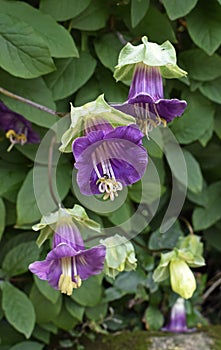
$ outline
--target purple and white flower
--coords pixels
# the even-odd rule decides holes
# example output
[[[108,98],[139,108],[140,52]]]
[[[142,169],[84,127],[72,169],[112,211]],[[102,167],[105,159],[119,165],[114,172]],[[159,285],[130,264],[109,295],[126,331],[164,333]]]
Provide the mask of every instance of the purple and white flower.
[[[146,134],[155,127],[161,124],[165,125],[170,122],[176,117],[181,116],[187,105],[186,101],[177,99],[164,99],[163,84],[160,67],[154,66],[149,66],[141,62],[135,65],[132,81],[129,92],[127,101],[122,104],[112,104],[116,109],[133,116],[136,118],[137,123],[142,131]]]
[[[164,327],[161,329],[164,331],[172,332],[177,333],[188,332],[192,332],[196,329],[192,328],[191,329],[187,327],[186,316],[186,314],[184,300],[183,298],[178,298],[171,310],[170,317],[168,324]]]
[[[81,192],[86,195],[99,194],[104,194],[103,200],[110,198],[112,200],[118,196],[118,192],[122,190],[124,186],[134,183],[141,179],[145,171],[148,162],[146,149],[142,146],[142,139],[143,135],[136,125],[124,126],[114,128],[108,123],[102,124],[102,130],[92,131],[88,132],[85,136],[77,138],[73,143],[73,153],[76,161],[75,166],[78,171],[77,176],[77,182]]]
[[[11,110],[7,107],[0,101],[0,129],[4,130],[6,133],[6,138],[10,139],[11,144],[9,148],[8,149],[9,152],[15,144],[18,144],[23,145],[26,143],[39,143],[40,139],[38,135],[32,128],[32,124],[21,115]]]
[[[53,239],[52,249],[48,254],[45,260],[41,261],[37,261],[29,265],[29,270],[43,280],[47,280],[52,287],[59,290],[64,294],[71,295],[74,289],[81,287],[81,281],[87,279],[91,276],[98,274],[103,270],[106,251],[105,246],[101,245],[93,247],[89,249],[85,249],[83,240],[78,229],[72,221],[65,219],[64,221],[58,223]]]

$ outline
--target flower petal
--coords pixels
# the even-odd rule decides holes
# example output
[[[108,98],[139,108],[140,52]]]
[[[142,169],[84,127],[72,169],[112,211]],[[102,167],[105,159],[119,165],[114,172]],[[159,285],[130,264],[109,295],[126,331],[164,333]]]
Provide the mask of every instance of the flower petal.
[[[161,118],[164,118],[167,122],[171,122],[175,117],[180,116],[181,116],[185,109],[187,105],[186,101],[182,100],[174,99],[168,100],[170,99],[163,99],[156,102],[156,106],[158,113]]]
[[[79,230],[75,224],[68,218],[69,219],[62,219],[65,220],[61,223],[58,222],[53,239],[53,249],[57,246],[62,243],[65,243],[75,249],[75,250],[84,249],[84,244]]]
[[[102,245],[99,246],[95,247],[94,247],[84,251],[76,256],[77,272],[81,279],[84,280],[93,275],[99,274],[103,269],[104,265],[105,256],[106,252],[106,248]]]
[[[42,261],[37,261],[29,265],[29,270],[36,275],[41,279],[43,280],[47,280],[48,278],[48,273],[50,269],[51,263],[51,261],[47,260],[47,259]]]
[[[80,137],[74,140],[72,148],[75,159],[77,161],[79,157],[85,149],[96,142],[102,139],[103,139],[104,134],[105,133],[100,130],[101,131],[95,131],[91,132],[86,136]]]
[[[135,69],[128,96],[128,103],[147,102],[151,102],[160,99],[164,98],[163,90],[163,86],[161,73],[159,67],[154,67],[141,63],[140,63],[135,66]],[[149,100],[139,100],[143,95],[145,98],[149,98]]]
[[[60,243],[53,249],[48,253],[46,260],[48,260],[48,261],[60,259],[64,257],[70,257],[74,256],[79,252],[69,245],[65,243]]]
[[[143,134],[135,124],[134,125],[124,126],[118,127],[106,135],[105,135],[104,139],[111,139],[115,138],[116,139],[120,139],[127,140],[138,145],[142,145],[142,139],[144,135]],[[117,140],[117,142],[119,141],[121,140]]]

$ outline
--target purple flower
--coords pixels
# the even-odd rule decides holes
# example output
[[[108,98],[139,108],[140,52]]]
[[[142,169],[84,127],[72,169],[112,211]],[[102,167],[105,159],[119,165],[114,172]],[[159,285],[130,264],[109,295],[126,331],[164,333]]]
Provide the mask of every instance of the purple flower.
[[[77,182],[82,193],[86,195],[99,194],[104,194],[103,200],[109,198],[112,200],[118,195],[118,191],[122,190],[124,186],[137,182],[144,174],[147,164],[147,153],[142,144],[142,139],[143,135],[135,125],[125,126],[121,126],[114,129],[109,123],[103,124],[103,129],[89,132],[86,136],[77,138],[73,143],[73,153],[76,161],[75,166],[78,170],[77,177]]]
[[[128,99],[124,104],[113,104],[112,106],[121,111],[136,117],[137,123],[143,132],[146,134],[155,127],[161,124],[165,125],[176,117],[182,115],[187,105],[186,101],[175,99],[164,99],[163,85],[160,67],[149,66],[143,63],[137,63],[135,68],[132,81],[129,92]]]
[[[6,133],[6,137],[10,140],[11,144],[11,145],[8,150],[9,152],[15,144],[19,144],[23,145],[26,143],[36,143],[40,142],[40,138],[39,137],[35,131],[33,131],[31,123],[28,121],[21,115],[13,111],[8,108],[0,101],[0,129],[4,130]]]
[[[162,328],[163,331],[174,332],[174,333],[191,332],[195,330],[194,328],[190,329],[187,327],[186,318],[186,314],[185,310],[184,299],[182,298],[178,298],[176,302],[173,306],[171,310],[170,319],[168,323],[165,327]]]
[[[29,265],[29,270],[43,280],[47,280],[52,287],[59,290],[64,294],[71,295],[74,289],[81,286],[81,281],[86,279],[93,275],[99,274],[103,270],[106,248],[102,245],[97,246],[89,249],[85,249],[82,238],[78,229],[73,223],[65,219],[65,221],[58,224],[56,231],[53,238],[53,244],[52,249],[48,254],[45,260],[41,261],[37,261]]]

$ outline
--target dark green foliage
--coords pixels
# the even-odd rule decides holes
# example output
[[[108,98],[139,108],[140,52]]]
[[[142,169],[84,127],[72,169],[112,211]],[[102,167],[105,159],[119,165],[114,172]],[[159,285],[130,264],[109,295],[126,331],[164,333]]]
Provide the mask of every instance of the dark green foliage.
[[[153,281],[152,275],[162,253],[174,248],[180,236],[188,234],[189,222],[205,243],[206,267],[197,270],[198,288],[188,305],[188,319],[197,325],[205,323],[204,315],[216,323],[221,322],[220,306],[220,294],[215,303],[202,299],[207,280],[215,282],[220,263],[221,241],[221,181],[220,159],[221,149],[221,60],[220,56],[221,32],[221,2],[216,0],[161,1],[133,0],[59,0],[21,1],[0,0],[1,17],[0,30],[0,87],[61,114],[56,115],[17,100],[0,92],[0,100],[7,106],[25,117],[42,138],[60,117],[70,110],[70,101],[76,107],[93,100],[104,92],[107,102],[121,102],[127,100],[128,86],[120,82],[116,83],[113,73],[121,49],[127,41],[138,45],[142,36],[146,35],[149,41],[160,43],[169,39],[175,46],[180,67],[188,72],[188,78],[165,80],[164,85],[166,98],[181,98],[187,100],[188,106],[183,116],[174,120],[169,127],[180,145],[182,152],[177,151],[169,141],[156,130],[153,139],[143,141],[149,153],[149,166],[143,180],[129,187],[127,199],[112,212],[98,213],[86,209],[90,218],[97,221],[104,227],[116,227],[116,232],[124,232],[131,238],[136,250],[138,262],[138,270],[120,273],[115,280],[103,275],[90,278],[69,298],[52,289],[46,282],[32,276],[27,267],[34,260],[44,259],[49,249],[49,243],[39,250],[35,242],[39,234],[30,229],[41,217],[56,209],[51,197],[47,178],[49,145],[38,153],[36,165],[37,145],[16,146],[8,153],[8,141],[0,129],[0,349],[21,350],[40,350],[49,343],[55,334],[62,338],[64,330],[70,339],[76,339],[84,333],[141,329],[159,330],[175,298],[167,281],[160,285]],[[77,203],[84,205],[73,195],[72,180],[73,156],[66,154],[60,158],[55,156],[53,171],[53,185],[64,204],[70,208]],[[187,183],[187,194],[178,218],[168,231],[161,232],[160,227],[171,197],[173,186],[180,189]],[[60,132],[56,145],[60,146],[60,137],[70,121],[63,118],[53,130]],[[134,347],[125,340],[120,346]],[[50,237],[51,232],[45,232],[45,238]],[[136,221],[130,219],[136,214]],[[36,203],[36,190],[39,199]],[[185,163],[185,172],[181,165]]]

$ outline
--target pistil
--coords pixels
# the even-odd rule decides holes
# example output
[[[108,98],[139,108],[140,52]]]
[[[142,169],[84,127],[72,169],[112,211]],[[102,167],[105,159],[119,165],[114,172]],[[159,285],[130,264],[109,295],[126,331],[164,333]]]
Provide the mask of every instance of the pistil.
[[[116,179],[108,154],[110,157],[109,150],[107,147],[107,144],[105,142],[97,148],[92,154],[92,158],[93,164],[94,169],[98,178],[96,185],[98,185],[98,189],[100,193],[104,193],[103,200],[105,200],[109,198],[113,201],[118,195],[118,191],[120,191],[124,188],[121,182],[116,180]],[[101,164],[102,171],[102,175],[100,172],[98,168],[97,164]],[[113,148],[112,151],[116,151]],[[114,158],[117,158],[116,154]]]

